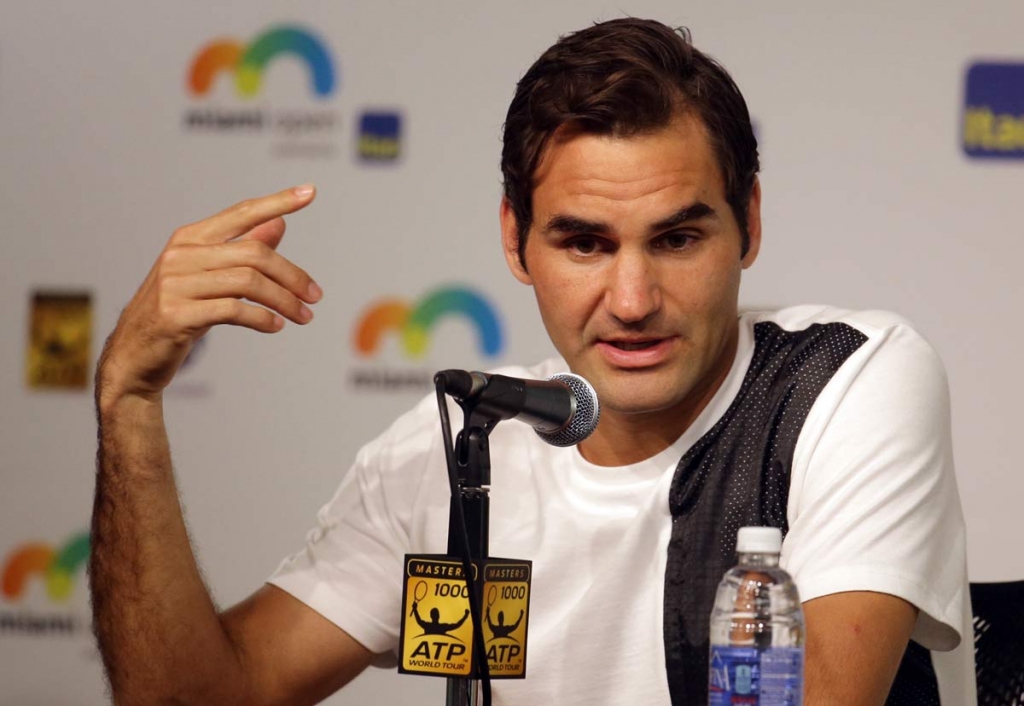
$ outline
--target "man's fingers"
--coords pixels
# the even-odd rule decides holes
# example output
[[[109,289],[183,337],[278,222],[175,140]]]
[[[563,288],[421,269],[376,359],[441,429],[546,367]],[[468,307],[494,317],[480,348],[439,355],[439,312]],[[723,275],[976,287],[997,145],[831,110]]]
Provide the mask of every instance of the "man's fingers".
[[[243,201],[211,217],[180,229],[174,233],[173,240],[178,244],[211,244],[229,241],[272,219],[297,211],[310,203],[315,196],[315,187],[310,183],[262,197]]]
[[[121,316],[114,334],[110,337],[105,359],[119,362],[105,366],[105,370],[119,369],[120,389],[152,395],[158,393],[171,381],[190,344],[216,324],[232,324],[271,334],[284,328],[286,318],[305,324],[313,317],[305,302],[318,302],[322,293],[307,274],[274,251],[286,231],[283,216],[307,206],[316,195],[313,185],[305,185],[241,203],[214,216],[176,231]]]
[[[265,276],[257,270],[246,267],[232,268],[180,276],[172,285],[175,295],[180,299],[193,304],[214,300],[243,298],[279,313],[297,323],[302,324],[308,323],[313,317],[312,311],[299,299],[289,291]]]
[[[171,277],[243,267],[258,271],[304,301],[313,303],[321,299],[322,293],[309,274],[276,252],[263,240],[254,238],[208,246],[197,246],[191,245],[170,247],[163,253],[160,265],[163,275]]]
[[[279,216],[256,226],[239,237],[238,240],[255,240],[264,243],[272,249],[276,249],[283,237],[286,229],[286,224],[284,218]]]
[[[281,316],[267,309],[232,298],[193,302],[187,313],[183,317],[183,323],[190,328],[197,330],[221,324],[225,324],[241,326],[265,333],[275,333],[283,328],[285,321]]]

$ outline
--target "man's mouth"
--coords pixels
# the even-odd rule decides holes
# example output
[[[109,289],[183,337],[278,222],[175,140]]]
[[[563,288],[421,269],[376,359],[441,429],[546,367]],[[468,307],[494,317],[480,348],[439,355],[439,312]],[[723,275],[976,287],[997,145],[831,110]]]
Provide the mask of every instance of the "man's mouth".
[[[632,351],[641,350],[653,347],[662,341],[664,339],[650,339],[652,340],[636,341],[606,341],[611,345],[621,350],[628,351]]]
[[[674,345],[675,335],[666,337],[628,338],[613,339],[615,338],[602,339],[598,342],[597,350],[608,364],[616,368],[627,369],[651,368],[665,363],[670,360],[677,351]]]

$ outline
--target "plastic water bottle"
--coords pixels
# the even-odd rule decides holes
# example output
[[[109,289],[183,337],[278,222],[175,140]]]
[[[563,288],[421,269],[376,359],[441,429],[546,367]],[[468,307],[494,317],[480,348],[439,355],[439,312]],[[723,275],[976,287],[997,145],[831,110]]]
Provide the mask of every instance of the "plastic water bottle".
[[[803,701],[804,654],[805,635],[803,615],[797,589],[789,574],[778,567],[782,538],[779,528],[745,527],[739,530],[737,542],[738,565],[726,573],[718,587],[710,625],[709,706],[720,706],[740,704],[751,706],[801,706]]]

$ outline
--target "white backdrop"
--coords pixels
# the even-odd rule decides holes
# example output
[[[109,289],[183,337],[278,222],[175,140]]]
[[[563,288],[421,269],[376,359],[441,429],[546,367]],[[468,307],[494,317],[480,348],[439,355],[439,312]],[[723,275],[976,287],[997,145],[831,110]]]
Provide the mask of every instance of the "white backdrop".
[[[537,359],[551,352],[529,291],[507,274],[498,241],[500,127],[517,78],[559,34],[627,13],[691,27],[697,45],[723,61],[746,95],[762,142],[765,236],[759,261],[746,275],[741,302],[750,308],[815,302],[896,310],[917,324],[944,357],[951,381],[958,480],[968,523],[971,580],[1024,579],[1024,553],[1017,550],[1024,479],[1011,439],[1019,432],[1024,379],[1018,356],[1024,337],[1012,323],[1024,300],[1015,270],[1024,256],[1021,161],[967,158],[960,137],[967,68],[978,60],[1024,63],[1024,5],[1014,0],[950,3],[818,2],[616,2],[418,3],[411,0],[278,3],[268,0],[207,3],[67,2],[11,3],[0,23],[0,324],[6,332],[0,356],[0,562],[35,543],[56,549],[89,526],[96,432],[89,389],[39,389],[25,384],[32,295],[39,290],[89,292],[94,305],[90,367],[108,331],[173,229],[243,199],[310,180],[320,187],[316,204],[291,218],[282,252],[310,271],[327,292],[312,325],[269,337],[242,330],[215,330],[167,395],[168,422],[188,520],[206,576],[221,606],[249,594],[301,540],[358,448],[424,392],[354,386],[352,378],[408,376],[450,367],[476,368]],[[76,564],[69,596],[54,599],[37,570],[18,595],[0,594],[0,705],[106,702],[90,634],[84,574]],[[503,323],[506,344],[495,358],[479,353],[476,330],[465,317],[447,317],[432,330],[426,355],[411,359],[393,332],[369,358],[356,354],[351,333],[372,302],[393,296],[414,305],[448,284],[471,288],[487,299]],[[307,64],[284,53],[267,65],[255,97],[241,97],[225,72],[204,97],[191,93],[187,81],[191,61],[209,42],[228,37],[246,46],[269,30],[289,25],[309,29],[325,47],[339,80],[328,96],[314,95]],[[329,704],[404,703],[442,698],[443,681],[370,670]],[[400,158],[368,163],[357,156],[360,115],[367,110],[401,115]],[[263,129],[188,128],[185,116],[197,110],[222,116],[259,111]],[[288,130],[296,120],[314,121],[313,129]]]

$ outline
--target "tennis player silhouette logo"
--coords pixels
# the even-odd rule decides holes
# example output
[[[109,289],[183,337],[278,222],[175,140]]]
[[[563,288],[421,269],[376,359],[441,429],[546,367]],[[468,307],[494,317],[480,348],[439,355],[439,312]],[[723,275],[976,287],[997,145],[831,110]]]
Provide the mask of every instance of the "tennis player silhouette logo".
[[[491,608],[496,601],[498,592],[496,587],[492,585],[488,593],[487,600],[487,606],[485,614],[485,623],[493,635],[488,642],[501,638],[507,638],[517,643],[520,641],[510,636],[520,625],[524,616],[524,611],[521,610],[518,618],[512,625],[505,624],[505,618],[504,611],[499,610],[497,614],[497,623],[493,622],[491,616]]]
[[[419,613],[418,608],[419,603],[426,591],[420,591],[420,586],[426,587],[422,582],[416,588],[414,595],[417,600],[413,600],[411,614],[423,631],[422,635],[444,635],[453,639],[459,639],[447,633],[460,628],[469,616],[470,612],[467,608],[460,620],[453,623],[441,623],[440,618],[440,610],[436,607],[432,607],[429,612],[430,620],[424,620]]]
[[[504,622],[504,611],[499,610],[497,616],[498,619],[496,625],[491,619],[490,607],[486,608],[485,621],[493,636],[492,639],[504,638],[508,638],[518,643],[516,638],[511,637],[511,633],[515,632],[521,623],[525,612],[521,609],[518,618],[513,624],[507,626]]]

